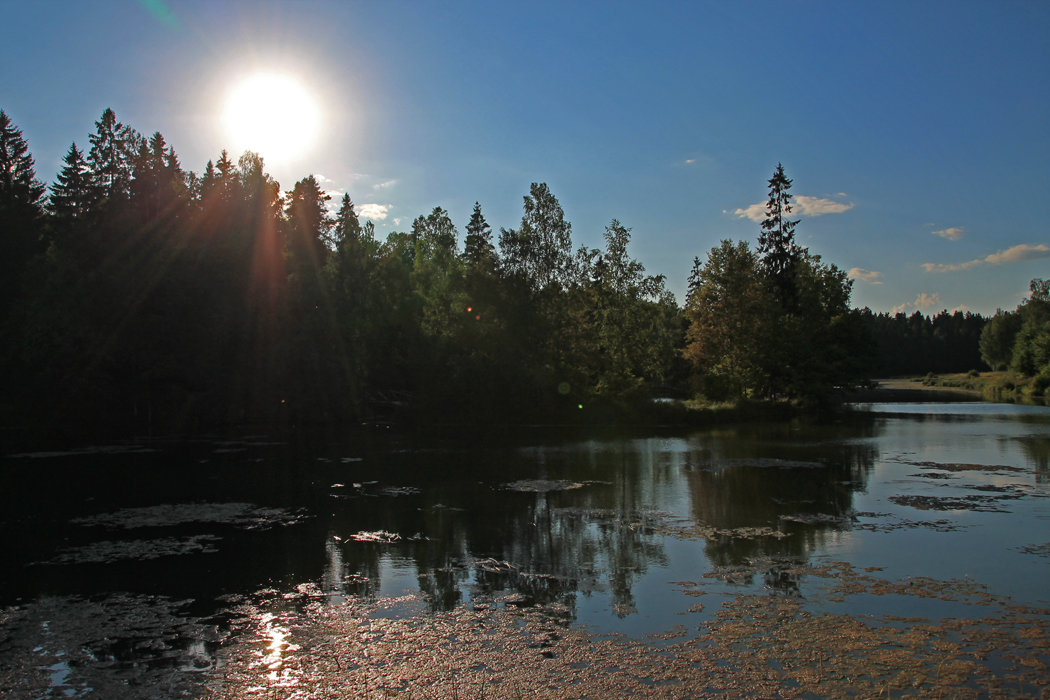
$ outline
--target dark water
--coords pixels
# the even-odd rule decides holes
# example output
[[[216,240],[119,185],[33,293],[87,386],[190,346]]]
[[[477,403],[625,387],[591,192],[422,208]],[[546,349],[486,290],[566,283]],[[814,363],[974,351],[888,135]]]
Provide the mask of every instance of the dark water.
[[[71,453],[11,455],[0,462],[0,522],[6,543],[0,571],[0,605],[9,608],[0,628],[0,653],[25,646],[45,656],[53,688],[70,697],[87,692],[71,683],[56,641],[65,633],[101,663],[126,664],[159,659],[207,667],[210,650],[224,642],[230,607],[262,592],[291,598],[304,592],[333,605],[355,596],[390,600],[384,615],[419,614],[511,594],[518,605],[562,603],[572,622],[602,632],[659,633],[682,623],[690,589],[707,580],[705,610],[738,593],[761,591],[802,597],[828,609],[859,604],[824,600],[826,581],[786,574],[792,563],[834,561],[879,568],[881,576],[970,580],[1022,602],[1046,606],[1050,598],[1050,409],[990,404],[878,404],[832,422],[721,426],[680,435],[581,438],[539,433],[418,440],[367,434],[288,443],[264,437],[94,447]],[[885,595],[858,612],[914,613],[915,600]],[[923,614],[953,614],[951,604],[923,601]],[[31,627],[43,641],[23,641]]]

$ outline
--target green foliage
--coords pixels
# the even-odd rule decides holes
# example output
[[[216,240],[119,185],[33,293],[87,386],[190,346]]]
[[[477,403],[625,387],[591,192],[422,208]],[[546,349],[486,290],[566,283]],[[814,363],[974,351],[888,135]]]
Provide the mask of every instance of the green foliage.
[[[790,183],[779,164],[770,185],[769,217],[763,222],[758,254],[752,252],[745,242],[724,241],[710,251],[705,265],[695,259],[685,311],[689,323],[684,354],[694,368],[696,389],[708,399],[718,401],[736,398],[786,398],[814,402],[851,387],[868,375],[873,360],[870,339],[859,315],[849,305],[851,282],[843,271],[796,247],[793,241],[795,223],[784,218],[790,211],[790,197],[787,193]]]
[[[767,286],[763,284],[758,259],[745,242],[723,241],[709,252],[707,262],[703,265],[696,258],[690,276],[685,315],[689,323],[684,354],[695,369],[696,388],[707,398],[717,401],[754,394],[765,384],[765,358],[767,341],[776,311]]]
[[[1019,321],[1019,327],[1014,338],[1010,366],[1012,370],[1023,376],[1033,377],[1050,371],[1050,282],[1036,278],[1030,282],[1030,297],[1017,308],[1015,314]]]
[[[530,194],[524,197],[523,215],[518,230],[502,229],[499,243],[502,255],[503,269],[506,274],[521,277],[534,293],[549,288],[565,290],[572,284],[575,278],[572,254],[571,225],[564,217],[564,212],[556,197],[551,193],[546,183],[531,183]]]
[[[1005,369],[1011,363],[1015,341],[1023,321],[1021,314],[1006,312],[998,310],[994,317],[990,318],[981,333],[979,341],[979,348],[982,360],[993,370]]]

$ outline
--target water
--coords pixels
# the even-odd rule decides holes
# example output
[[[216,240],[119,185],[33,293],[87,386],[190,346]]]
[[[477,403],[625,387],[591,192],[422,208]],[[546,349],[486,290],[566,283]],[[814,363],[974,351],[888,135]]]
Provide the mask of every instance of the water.
[[[0,525],[7,541],[0,576],[0,642],[9,674],[36,667],[54,697],[106,696],[105,675],[78,680],[74,667],[102,667],[116,683],[172,684],[172,668],[189,675],[212,671],[216,651],[235,638],[246,611],[266,599],[284,599],[295,605],[334,606],[361,598],[377,601],[374,615],[398,617],[471,606],[559,605],[569,624],[599,632],[650,635],[708,620],[725,601],[744,592],[791,596],[833,613],[948,616],[964,613],[967,602],[918,599],[904,595],[836,595],[834,577],[798,574],[800,567],[851,566],[894,582],[921,577],[968,582],[1027,605],[1050,606],[1050,409],[1037,406],[952,404],[869,404],[833,422],[759,423],[713,427],[684,434],[582,438],[538,432],[416,440],[369,434],[286,443],[265,437],[128,445],[10,456],[0,463]],[[263,655],[289,653],[279,613],[260,614]]]

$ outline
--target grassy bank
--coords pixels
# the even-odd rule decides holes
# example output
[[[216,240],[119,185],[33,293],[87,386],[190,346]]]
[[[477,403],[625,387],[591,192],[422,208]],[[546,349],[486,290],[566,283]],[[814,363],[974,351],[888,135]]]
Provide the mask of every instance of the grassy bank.
[[[940,388],[969,391],[980,395],[984,400],[999,402],[1018,402],[1042,404],[1046,402],[1047,393],[1050,388],[1050,379],[1044,376],[1024,377],[1009,371],[999,371],[983,372],[971,371],[966,373],[936,375],[931,373],[923,377],[910,379],[918,386],[929,388]]]

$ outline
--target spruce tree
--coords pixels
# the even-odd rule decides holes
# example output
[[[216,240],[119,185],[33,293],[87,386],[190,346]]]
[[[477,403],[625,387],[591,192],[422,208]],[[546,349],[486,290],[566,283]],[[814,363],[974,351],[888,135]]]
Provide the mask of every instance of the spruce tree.
[[[334,241],[337,249],[355,245],[359,242],[362,234],[362,229],[359,218],[355,210],[354,205],[349,194],[343,194],[339,209],[336,215],[334,230]]]
[[[0,109],[0,318],[13,299],[19,288],[22,276],[28,262],[40,249],[40,223],[43,210],[42,201],[46,188],[36,177],[33,158],[20,129],[15,126],[5,112]]]
[[[495,249],[492,240],[492,230],[483,215],[479,203],[475,202],[471,218],[466,227],[465,247],[463,257],[469,267],[476,269],[494,269],[496,260]]]
[[[769,187],[769,197],[766,207],[766,218],[762,221],[757,250],[766,276],[772,284],[778,300],[785,310],[792,310],[797,296],[795,278],[800,252],[795,242],[794,228],[798,221],[788,218],[792,211],[790,188],[793,181],[786,177],[782,164],[778,163],[772,178],[768,181]]]
[[[39,215],[42,198],[46,188],[36,177],[33,158],[20,129],[16,128],[4,111],[0,109],[0,209],[4,216]]]
[[[46,187],[36,178],[33,158],[21,131],[16,128],[6,113],[0,109],[0,386],[13,388],[22,381],[17,361],[19,340],[16,326],[7,325],[18,313],[25,278],[31,259],[40,252],[42,239],[40,233],[43,209],[41,203]]]
[[[49,208],[54,218],[54,229],[63,233],[88,219],[96,204],[98,191],[89,165],[74,141],[63,160],[63,167],[56,177],[56,181],[52,184],[49,199]]]
[[[89,137],[91,145],[87,159],[100,190],[100,196],[108,203],[126,198],[129,194],[133,164],[142,139],[135,130],[117,121],[116,115],[112,109],[107,108],[95,124],[96,132]]]

